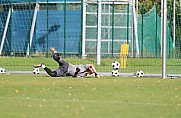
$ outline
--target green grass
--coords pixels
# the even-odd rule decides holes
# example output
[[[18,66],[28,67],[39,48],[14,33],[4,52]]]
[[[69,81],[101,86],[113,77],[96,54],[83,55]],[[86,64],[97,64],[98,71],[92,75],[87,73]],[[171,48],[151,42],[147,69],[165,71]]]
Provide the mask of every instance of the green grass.
[[[119,77],[102,77],[98,79],[92,77],[84,78],[73,78],[69,77],[59,78],[52,78],[45,74],[36,75],[30,74],[2,74],[0,77],[0,118],[180,118],[181,114],[181,79],[172,79],[150,78]]]
[[[27,70],[32,71],[33,65],[35,64],[42,63],[42,62],[52,69],[56,69],[58,66],[58,64],[51,58],[38,57],[34,58],[10,57],[1,57],[0,60],[0,67],[5,67],[7,71],[8,70],[22,70],[20,71]],[[127,63],[127,65],[126,69],[120,69],[120,72],[125,73],[134,73],[138,70],[142,70],[147,74],[161,74],[162,72],[162,59],[160,58],[128,58]],[[97,65],[96,63],[96,59],[95,58],[83,59],[75,57],[76,58],[65,58],[65,60],[73,64],[84,64],[91,63],[95,65],[99,73],[100,72],[111,72],[112,70],[112,63],[113,61],[117,61],[121,60],[118,58],[102,58],[101,63],[101,65]],[[179,74],[181,70],[181,60],[179,59],[167,59],[167,73],[170,74]]]

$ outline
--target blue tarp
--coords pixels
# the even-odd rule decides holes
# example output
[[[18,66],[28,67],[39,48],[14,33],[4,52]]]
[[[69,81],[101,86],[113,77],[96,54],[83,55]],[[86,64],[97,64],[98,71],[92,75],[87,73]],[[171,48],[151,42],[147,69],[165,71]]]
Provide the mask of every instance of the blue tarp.
[[[47,11],[45,10],[40,10],[38,13],[36,21],[35,30],[34,32],[32,46],[31,51],[35,52],[36,51],[46,51],[47,47],[47,43],[48,44],[48,48],[50,47],[54,47],[60,52],[68,52],[79,53],[80,42],[81,38],[81,10],[67,10],[66,12],[66,16],[64,19],[64,11],[62,10],[49,10],[47,16]],[[7,38],[6,42],[5,42],[3,50],[10,50],[9,46],[10,48],[11,46],[11,50],[15,50],[18,52],[26,52],[28,43],[30,38],[29,39],[30,35],[31,24],[33,16],[33,11],[14,11],[12,17],[12,25],[8,27],[8,31],[6,36]],[[2,35],[4,28],[7,16],[7,13],[0,13],[1,18],[0,31],[0,35],[2,38]]]
[[[64,2],[65,0],[47,0],[49,1],[45,0],[1,0],[1,2],[0,0],[1,4],[9,4],[7,3],[11,4],[9,3],[15,3],[28,2]],[[67,3],[68,2],[81,2],[81,0],[66,0]]]

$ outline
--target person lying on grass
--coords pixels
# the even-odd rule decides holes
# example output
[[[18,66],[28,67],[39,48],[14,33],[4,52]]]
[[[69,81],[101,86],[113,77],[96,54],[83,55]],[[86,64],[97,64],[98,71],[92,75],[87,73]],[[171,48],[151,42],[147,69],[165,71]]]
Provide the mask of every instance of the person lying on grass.
[[[98,78],[100,77],[97,72],[94,65],[92,64],[88,64],[82,65],[84,64],[78,65],[74,65],[65,61],[60,57],[58,52],[54,49],[56,48],[50,48],[50,49],[53,53],[53,58],[57,63],[58,61],[59,67],[54,71],[53,71],[47,67],[46,68],[45,64],[41,63],[41,64],[34,65],[34,68],[42,67],[51,77],[63,77],[67,76],[78,77],[86,77],[88,75],[95,74],[95,77]]]

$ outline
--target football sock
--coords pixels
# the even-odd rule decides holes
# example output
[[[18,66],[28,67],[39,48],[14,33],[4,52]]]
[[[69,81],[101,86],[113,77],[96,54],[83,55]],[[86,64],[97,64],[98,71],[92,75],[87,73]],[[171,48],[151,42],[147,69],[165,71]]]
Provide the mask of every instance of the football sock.
[[[54,53],[58,53],[55,49],[53,52]]]
[[[43,64],[40,66],[44,69],[46,66]]]
[[[56,77],[57,73],[56,71],[51,71],[49,68],[45,67],[44,70],[52,77]]]

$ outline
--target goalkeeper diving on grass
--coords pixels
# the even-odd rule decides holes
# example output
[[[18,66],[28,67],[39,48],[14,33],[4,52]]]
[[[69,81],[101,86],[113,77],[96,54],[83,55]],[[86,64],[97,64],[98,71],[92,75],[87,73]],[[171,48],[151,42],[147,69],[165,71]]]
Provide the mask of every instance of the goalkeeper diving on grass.
[[[88,64],[74,65],[63,60],[59,55],[58,51],[55,50],[55,48],[50,48],[50,49],[53,53],[53,58],[57,63],[58,61],[59,67],[54,71],[53,71],[47,67],[46,66],[46,65],[42,63],[40,64],[34,65],[34,68],[42,67],[51,77],[63,77],[67,76],[78,77],[86,77],[88,75],[95,74],[95,77],[98,78],[100,77],[96,70],[95,66],[92,64]]]

